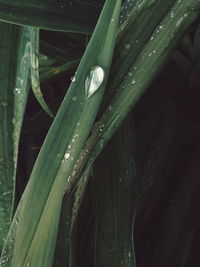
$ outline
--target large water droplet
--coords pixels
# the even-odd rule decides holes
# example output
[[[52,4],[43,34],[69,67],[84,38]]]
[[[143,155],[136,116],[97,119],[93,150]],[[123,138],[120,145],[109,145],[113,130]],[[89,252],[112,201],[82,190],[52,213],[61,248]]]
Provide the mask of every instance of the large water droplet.
[[[86,78],[85,83],[85,93],[87,98],[88,98],[94,94],[98,89],[101,85],[104,79],[104,70],[99,66],[94,66],[96,67],[92,67],[91,71],[89,73]]]

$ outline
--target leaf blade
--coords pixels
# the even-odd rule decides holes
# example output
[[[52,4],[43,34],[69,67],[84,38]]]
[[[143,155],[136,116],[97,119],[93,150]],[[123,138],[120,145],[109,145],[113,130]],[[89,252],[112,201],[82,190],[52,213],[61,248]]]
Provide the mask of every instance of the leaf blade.
[[[37,27],[45,29],[64,31],[76,32],[91,33],[98,18],[101,9],[97,6],[91,5],[90,3],[75,1],[71,6],[72,1],[56,1],[52,2],[51,0],[42,1],[36,0],[26,1],[20,0],[16,1],[12,1],[0,0],[0,19],[3,21],[20,25]],[[84,10],[84,12],[81,11]]]

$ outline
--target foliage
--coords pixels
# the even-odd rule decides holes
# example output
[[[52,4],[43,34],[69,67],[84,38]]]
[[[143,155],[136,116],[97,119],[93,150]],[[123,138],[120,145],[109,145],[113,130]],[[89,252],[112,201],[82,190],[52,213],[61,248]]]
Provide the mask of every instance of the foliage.
[[[0,267],[96,266],[100,267],[163,266],[194,266],[193,258],[198,256],[195,251],[196,242],[195,235],[198,231],[199,216],[196,212],[198,199],[198,173],[199,144],[197,140],[199,124],[195,117],[198,112],[199,61],[200,57],[199,1],[195,0],[120,0],[112,1],[82,0],[8,1],[0,0],[0,56],[0,224],[0,247],[1,253]],[[189,151],[182,155],[185,145]],[[191,134],[187,134],[186,129],[191,129]]]

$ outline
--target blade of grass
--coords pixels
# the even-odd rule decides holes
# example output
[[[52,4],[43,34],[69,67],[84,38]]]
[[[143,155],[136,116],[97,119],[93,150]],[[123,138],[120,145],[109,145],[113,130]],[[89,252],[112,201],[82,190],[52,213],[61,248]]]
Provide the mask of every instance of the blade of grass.
[[[113,53],[120,9],[121,5],[121,0],[115,2],[107,1],[105,5],[96,28],[77,71],[75,82],[72,83],[55,119],[38,157],[29,182],[23,195],[14,218],[5,247],[5,251],[9,250],[11,239],[15,239],[14,250],[9,251],[8,263],[12,266],[21,266],[26,265],[48,267],[52,265],[54,250],[63,195],[64,185],[70,182],[70,175],[75,164],[84,145],[93,123],[104,91],[109,71]],[[93,79],[94,71],[96,72],[99,82]],[[72,100],[75,95],[77,97],[77,101]],[[30,206],[35,208],[30,210]]]
[[[109,90],[106,90],[106,93],[100,109],[100,115],[108,104],[115,91],[120,85],[123,80],[124,76],[128,75],[131,76],[132,74],[129,70],[148,41],[151,37],[154,31],[157,26],[161,21],[164,16],[169,10],[173,3],[173,0],[161,1],[163,0],[158,0],[148,8],[147,4],[143,5],[139,5],[139,2],[134,2],[136,6],[133,6],[132,9],[137,13],[131,12],[127,20],[127,23],[130,23],[130,26],[126,26],[124,30],[123,37],[123,41],[120,41],[120,31],[118,31],[118,43],[115,52],[114,58],[108,83]],[[122,23],[126,24],[126,20]],[[155,17],[155,13],[157,14]]]
[[[76,190],[71,194],[69,198],[64,198],[62,208],[60,221],[59,226],[57,242],[54,260],[54,265],[52,265],[56,267],[63,266],[67,266],[71,267],[76,266],[77,257],[76,253],[77,223],[77,219],[80,207],[84,193],[85,192],[90,173],[90,170],[88,170],[78,185]]]
[[[41,29],[46,29],[62,31],[78,32],[87,33],[91,33],[97,20],[101,10],[101,7],[98,5],[93,5],[89,3],[80,1],[56,1],[46,0],[42,1],[38,0],[32,0],[26,1],[20,0],[14,1],[0,0],[0,19],[7,22],[22,25],[43,28]]]
[[[118,30],[118,43],[123,38],[126,33],[137,19],[142,13],[143,11],[148,10],[151,6],[155,4],[156,0],[142,0],[144,1],[138,0],[130,0],[132,1],[126,0],[122,6],[122,9],[120,17],[120,26]]]
[[[53,115],[51,111],[47,105],[44,99],[40,88],[39,69],[39,29],[31,27],[29,28],[30,32],[30,36],[31,50],[30,57],[31,55],[31,62],[30,67],[31,71],[31,75],[32,89],[35,96],[39,103],[49,116],[53,117]]]
[[[18,50],[17,61],[16,82],[14,92],[14,99],[13,122],[13,141],[14,161],[14,165],[15,163],[14,170],[14,181],[15,179],[17,166],[18,150],[19,143],[22,124],[28,96],[30,84],[29,82],[30,74],[29,69],[30,71],[30,33],[28,28],[26,27],[20,27],[21,34],[20,37]],[[17,204],[14,196],[13,209],[13,214],[14,212]]]
[[[70,244],[69,249],[70,247],[69,253],[70,251],[69,263],[69,267],[73,267],[77,266],[77,257],[76,253],[77,241],[78,240],[77,235],[77,229],[78,217],[80,208],[84,195],[86,191],[87,186],[90,176],[91,168],[89,168],[84,175],[79,183],[78,183],[75,194],[75,200],[73,204],[72,210],[72,214],[70,224],[70,229],[69,227],[70,233]]]
[[[0,123],[0,193],[0,205],[0,250],[2,249],[3,241],[8,230],[11,218],[11,214],[14,190],[14,183],[16,171],[18,149],[19,137],[28,91],[27,81],[28,79],[28,67],[26,45],[28,41],[28,34],[25,28],[8,24],[6,23],[0,22],[0,31],[1,35],[0,52],[0,112],[1,116]],[[12,41],[14,37],[15,42]]]
[[[88,140],[80,158],[76,165],[71,178],[71,185],[66,188],[66,194],[69,194],[70,192],[77,183],[78,178],[84,171],[95,159],[120,125],[128,113],[136,104],[160,69],[167,58],[167,57],[182,35],[188,27],[197,17],[199,13],[199,3],[194,0],[186,1],[188,0],[182,0],[181,2],[176,1],[171,9],[161,22],[144,48],[127,74],[109,105],[99,121],[93,129],[92,134]]]
[[[70,196],[68,199],[64,198],[63,201],[62,205],[58,231],[56,243],[54,259],[54,263],[53,266],[55,267],[64,266],[69,267],[70,252],[71,238],[70,232],[71,222],[71,218],[73,210],[73,206],[75,199],[75,190]]]
[[[93,180],[94,186],[94,195],[96,200],[98,217],[96,238],[96,242],[95,246],[96,250],[95,254],[96,258],[95,266],[100,267],[122,266],[131,267],[136,266],[135,261],[133,243],[133,223],[136,194],[135,166],[133,158],[134,149],[133,140],[134,141],[130,119],[127,118],[121,127],[95,163]],[[102,170],[102,164],[104,167]]]
[[[111,74],[113,78],[108,86],[112,89],[109,91],[113,92],[119,85],[122,81],[124,77],[129,71],[129,70],[137,58],[141,51],[151,37],[154,31],[157,26],[170,9],[174,1],[173,0],[161,1],[163,0],[158,0],[152,3],[150,7],[142,1],[143,4],[141,5],[138,3],[131,13],[129,17],[127,29],[125,29],[124,37],[122,41],[118,45],[116,52],[116,59],[113,64]],[[140,15],[137,20],[136,12],[134,12],[135,8]],[[119,39],[120,37],[120,31],[119,33]],[[130,71],[129,75],[132,75]]]

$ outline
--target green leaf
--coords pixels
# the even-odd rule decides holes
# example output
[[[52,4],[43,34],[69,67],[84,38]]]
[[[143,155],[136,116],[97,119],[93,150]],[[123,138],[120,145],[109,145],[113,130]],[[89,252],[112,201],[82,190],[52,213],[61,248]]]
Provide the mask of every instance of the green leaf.
[[[70,176],[91,129],[105,88],[109,72],[114,48],[120,10],[121,5],[121,1],[119,0],[117,2],[107,1],[104,7],[101,15],[99,21],[75,76],[75,80],[71,85],[66,95],[49,132],[35,164],[31,177],[20,202],[13,221],[10,230],[4,250],[8,255],[8,265],[13,266],[25,266],[30,265],[33,267],[50,267],[53,262],[53,257],[63,195],[66,183],[69,189],[72,186]],[[10,245],[15,239],[14,249],[9,250]]]
[[[199,13],[198,4],[195,0],[183,0],[182,3],[176,2],[157,27],[149,40],[127,73],[117,90],[115,95],[108,105],[106,110],[93,129],[91,134],[83,151],[79,161],[74,170],[72,178],[73,182],[73,185],[76,185],[80,175],[91,165],[123,121],[126,116],[135,105],[146,90],[164,63],[177,42],[188,27],[197,17]],[[66,192],[69,194],[70,190]]]
[[[44,99],[40,88],[39,69],[39,29],[38,29],[31,27],[29,28],[30,32],[30,42],[31,46],[30,57],[31,65],[30,63],[31,75],[32,89],[34,94],[37,99],[39,103],[46,112],[52,117],[53,117],[53,115],[51,111],[47,105]]]
[[[130,15],[127,22],[125,21],[121,26],[123,29],[123,24],[127,25],[123,34],[123,40],[120,41],[121,36],[122,32],[118,31],[119,37],[118,36],[119,43],[115,55],[113,65],[111,72],[112,79],[110,79],[109,83],[110,91],[112,92],[118,88],[123,79],[127,74],[145,45],[152,36],[153,33],[158,24],[160,23],[171,7],[174,1],[170,0],[163,1],[161,0],[157,0],[149,9],[145,0],[141,5],[138,4],[142,1],[137,1]],[[128,74],[131,75],[131,73]]]
[[[58,0],[59,1],[51,0],[31,0],[27,1],[19,0],[15,1],[11,0],[0,0],[0,20],[12,23],[17,24],[28,26],[37,27],[44,29],[75,32],[91,33],[97,20],[101,10],[101,6],[81,1],[76,0],[72,1]]]
[[[93,180],[94,188],[94,196],[96,200],[97,212],[98,215],[97,222],[95,252],[96,261],[94,266],[101,267],[110,267],[114,266],[123,267],[123,266],[130,267],[136,266],[135,262],[133,242],[133,226],[136,198],[136,177],[134,159],[133,160],[134,147],[133,143],[134,137],[132,131],[130,118],[127,118],[120,129],[117,132],[95,163]]]
[[[28,91],[28,75],[29,65],[28,42],[28,31],[23,27],[16,26],[1,22],[0,23],[0,33],[1,37],[0,48],[0,112],[1,116],[0,123],[0,200],[0,251],[2,247],[3,241],[8,230],[11,218],[12,205],[14,192],[14,183],[16,171],[19,138]]]

